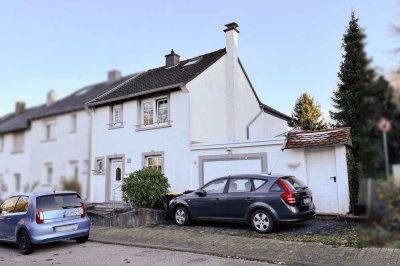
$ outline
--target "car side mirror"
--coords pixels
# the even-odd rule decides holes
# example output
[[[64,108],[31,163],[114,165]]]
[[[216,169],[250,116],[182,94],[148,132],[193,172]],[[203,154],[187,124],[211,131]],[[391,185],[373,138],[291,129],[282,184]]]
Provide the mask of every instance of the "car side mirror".
[[[202,189],[199,189],[195,191],[195,194],[200,195],[198,196],[203,197],[208,193],[206,191]]]

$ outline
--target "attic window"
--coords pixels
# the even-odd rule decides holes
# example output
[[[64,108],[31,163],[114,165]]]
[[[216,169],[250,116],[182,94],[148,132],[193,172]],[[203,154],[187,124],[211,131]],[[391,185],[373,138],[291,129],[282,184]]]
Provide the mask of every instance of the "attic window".
[[[77,92],[76,92],[75,96],[79,96],[84,94],[88,92],[88,91],[92,89],[93,86],[89,86],[91,87],[84,88]]]
[[[202,58],[203,57],[198,57],[193,59],[192,59],[185,64],[184,66],[187,66],[195,64],[199,62]]]

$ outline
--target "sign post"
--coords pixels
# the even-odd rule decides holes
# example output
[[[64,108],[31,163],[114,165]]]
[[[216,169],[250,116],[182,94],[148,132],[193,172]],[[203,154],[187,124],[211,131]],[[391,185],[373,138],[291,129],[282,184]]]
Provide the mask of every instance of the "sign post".
[[[379,120],[378,127],[379,129],[382,133],[383,137],[384,155],[385,161],[386,179],[388,179],[390,174],[389,165],[388,149],[387,144],[387,132],[389,132],[390,131],[392,126],[390,121],[384,118],[382,118]]]

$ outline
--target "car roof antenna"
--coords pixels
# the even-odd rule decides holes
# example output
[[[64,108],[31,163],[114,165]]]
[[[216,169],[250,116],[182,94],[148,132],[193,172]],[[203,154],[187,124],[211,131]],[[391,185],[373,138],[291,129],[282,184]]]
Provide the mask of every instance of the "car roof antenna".
[[[272,173],[272,172],[277,165],[281,160],[283,155],[283,151],[282,149],[282,153],[278,160],[276,161],[273,167],[272,167],[270,172],[268,172],[268,175],[271,175]]]

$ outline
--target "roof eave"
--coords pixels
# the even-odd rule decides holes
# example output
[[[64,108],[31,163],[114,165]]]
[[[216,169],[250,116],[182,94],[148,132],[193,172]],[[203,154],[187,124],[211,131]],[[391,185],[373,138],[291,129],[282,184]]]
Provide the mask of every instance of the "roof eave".
[[[183,83],[179,83],[179,84],[170,85],[161,87],[154,89],[131,94],[118,97],[106,100],[95,102],[90,103],[92,102],[87,103],[88,108],[89,107],[95,107],[101,105],[109,104],[113,102],[130,100],[138,97],[146,95],[169,90],[174,89],[182,89],[187,84]]]

